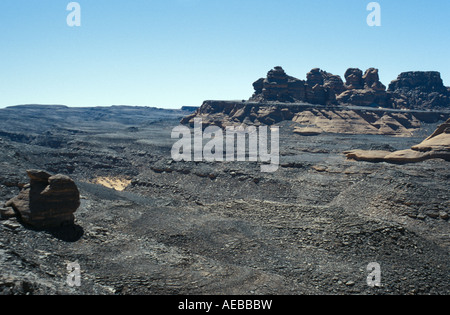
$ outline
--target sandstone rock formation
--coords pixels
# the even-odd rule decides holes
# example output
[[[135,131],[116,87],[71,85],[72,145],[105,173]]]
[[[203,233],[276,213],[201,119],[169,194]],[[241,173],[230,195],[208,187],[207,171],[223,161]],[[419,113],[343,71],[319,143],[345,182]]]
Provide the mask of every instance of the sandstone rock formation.
[[[297,93],[304,95],[304,82],[288,76],[285,72],[281,67],[275,67],[274,69],[269,71],[266,79],[262,78],[254,82],[253,86],[255,90],[254,98],[257,98],[262,101],[271,101],[292,102],[296,100],[294,94]]]
[[[264,102],[268,101],[283,102],[304,102],[315,104],[329,105],[338,103],[347,105],[366,106],[406,109],[421,109],[444,108],[450,107],[450,88],[444,86],[439,72],[407,72],[400,74],[397,80],[392,81],[387,91],[385,85],[379,81],[379,69],[369,68],[364,72],[357,68],[349,68],[345,73],[345,85],[340,76],[331,74],[318,68],[313,69],[307,73],[305,81],[287,75],[282,67],[276,67],[269,71],[266,78],[261,78],[253,83],[255,92],[250,101]]]
[[[322,71],[317,68],[311,70],[307,75],[307,80],[305,81],[287,75],[282,67],[276,67],[269,71],[266,78],[259,79],[253,83],[255,92],[250,101],[265,102],[271,101],[280,102],[307,102],[313,104],[332,104],[336,103],[335,96],[336,95],[332,88],[339,85],[339,79],[332,75]],[[342,89],[337,88],[338,92]]]
[[[367,134],[402,136],[411,136],[412,132],[420,127],[420,122],[431,123],[448,119],[450,113],[442,111],[431,113],[421,110],[425,108],[442,108],[450,104],[449,88],[445,88],[438,72],[417,72],[401,74],[398,79],[390,84],[389,89],[380,81],[378,68],[369,68],[364,72],[357,68],[349,68],[345,73],[345,84],[340,76],[329,73],[318,68],[314,68],[306,74],[306,80],[301,80],[286,74],[282,67],[276,67],[269,71],[266,78],[262,78],[252,83],[255,91],[249,101],[236,102],[218,101],[207,101],[194,113],[182,119],[181,123],[193,125],[194,118],[202,118],[204,126],[226,126],[243,124],[250,125],[272,125],[287,120],[297,123],[295,133],[302,135],[313,135],[324,133]],[[406,113],[397,109],[414,109]],[[370,107],[366,108],[349,108],[349,106]]]
[[[385,86],[379,81],[378,69],[372,68],[368,69],[364,74],[362,70],[355,68],[349,68],[345,74],[345,84],[339,75],[331,74],[316,67],[306,74],[306,81],[295,78],[287,75],[282,67],[276,67],[269,71],[266,78],[261,78],[254,82],[253,85],[255,92],[249,101],[266,102],[306,102],[312,104],[330,105],[337,104],[346,104],[362,106],[391,107],[389,101]]]
[[[364,84],[364,88],[367,89],[372,89],[378,91],[386,91],[386,86],[381,83],[379,77],[379,73],[378,75],[379,70],[374,68],[369,68],[365,73],[363,77]]]
[[[306,104],[305,105],[277,104],[262,104],[253,102],[249,102],[211,101],[205,101],[201,107],[194,114],[184,117],[180,122],[194,127],[194,119],[198,118],[202,119],[203,126],[210,126],[212,125],[222,127],[245,124],[248,125],[271,125],[286,120],[292,120],[296,112],[311,106]]]
[[[194,126],[194,118],[202,119],[203,127],[216,126],[223,128],[227,126],[250,125],[271,125],[286,121],[294,122],[294,132],[301,135],[315,135],[323,133],[353,134],[388,135],[393,136],[408,137],[421,126],[421,122],[430,123],[449,119],[450,114],[434,112],[411,112],[377,109],[350,109],[338,106],[317,106],[309,104],[238,102],[228,101],[205,101],[197,112],[182,119],[181,123],[187,125]]]
[[[351,110],[327,109],[314,109],[302,111],[296,114],[292,120],[299,125],[293,132],[302,135],[311,135],[325,133],[350,134],[386,135],[397,136],[411,136],[414,131],[421,127],[420,121],[410,113],[400,113],[380,111]]]
[[[307,74],[307,81],[306,81],[309,86],[313,87],[316,85],[324,85],[324,77],[321,70],[318,68],[314,68],[308,73]]]
[[[335,95],[339,95],[345,91],[346,89],[344,85],[344,83],[342,79],[339,75],[334,75],[326,72],[322,72],[322,73],[324,77],[324,87],[328,88],[333,91]]]
[[[4,205],[7,207],[11,207],[22,222],[35,228],[51,228],[74,223],[74,214],[80,205],[80,195],[77,187],[73,180],[66,176],[62,175],[51,175],[46,172],[37,170],[29,170],[27,173],[30,180],[30,184],[26,185],[17,197],[13,198]]]
[[[276,67],[267,73],[267,77],[257,80],[253,85],[255,92],[250,101],[265,102],[269,101],[280,102],[304,102],[325,105],[337,104],[405,109],[441,109],[450,107],[450,87],[445,87],[439,72],[407,72],[400,74],[396,80],[392,81],[387,91],[385,85],[379,80],[379,70],[375,68],[369,68],[364,72],[357,68],[349,68],[345,73],[345,85],[340,76],[331,74],[318,68],[313,69],[307,73],[305,81],[287,75],[282,67]]]
[[[442,125],[428,138],[421,143],[414,146],[410,149],[392,152],[386,151],[372,151],[356,150],[345,152],[347,158],[359,161],[379,162],[402,163],[406,163],[421,162],[430,159],[440,158],[450,162],[450,119]]]
[[[444,86],[440,73],[433,71],[428,72],[405,72],[400,74],[397,79],[390,83],[388,90],[392,107],[396,108],[421,109],[450,108],[450,95],[449,88]]]
[[[349,68],[346,72],[344,76],[346,80],[346,84],[345,85],[348,90],[359,89],[363,89],[364,85],[363,80],[363,71],[357,68]]]
[[[361,69],[351,68],[345,73],[347,91],[344,92],[337,96],[337,99],[340,104],[346,104],[360,106],[392,107],[388,103],[388,99],[385,86],[380,82],[379,78],[378,69],[373,68],[367,69],[363,76]]]

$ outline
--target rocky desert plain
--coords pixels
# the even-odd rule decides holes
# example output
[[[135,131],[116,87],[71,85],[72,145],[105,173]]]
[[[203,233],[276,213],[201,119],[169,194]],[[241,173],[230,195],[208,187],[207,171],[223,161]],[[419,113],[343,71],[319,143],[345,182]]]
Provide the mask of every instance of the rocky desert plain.
[[[200,108],[183,107],[178,110],[128,106],[73,108],[60,105],[21,105],[0,109],[0,294],[200,295],[204,294],[251,295],[446,295],[450,293],[450,222],[450,88],[445,86],[438,72],[404,72],[387,87],[379,80],[378,69],[348,69],[343,78],[317,68],[311,70],[304,80],[289,76],[282,67],[276,67],[253,84],[255,92],[248,100],[205,101]],[[279,168],[274,172],[262,173],[260,162],[175,161],[170,150],[177,140],[171,137],[172,129],[181,125],[192,128],[196,119],[201,119],[204,126],[279,126]],[[68,265],[75,262],[80,266],[81,283],[78,287],[68,285]],[[369,286],[367,265],[379,263],[382,281],[376,286]]]

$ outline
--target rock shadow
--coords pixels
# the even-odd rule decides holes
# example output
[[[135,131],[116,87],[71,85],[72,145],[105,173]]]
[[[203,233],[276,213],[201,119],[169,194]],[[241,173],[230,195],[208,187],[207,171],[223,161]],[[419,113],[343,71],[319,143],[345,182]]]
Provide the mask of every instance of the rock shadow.
[[[74,243],[78,241],[82,238],[84,234],[84,230],[82,226],[75,224],[70,224],[59,227],[45,228],[39,228],[33,227],[29,225],[18,219],[18,220],[26,229],[38,232],[43,232],[49,234],[53,237],[64,242],[70,243]]]
[[[57,228],[46,229],[45,231],[50,234],[54,237],[60,240],[68,243],[72,243],[76,242],[80,240],[84,234],[84,228],[76,224],[72,224],[74,225],[70,225]]]

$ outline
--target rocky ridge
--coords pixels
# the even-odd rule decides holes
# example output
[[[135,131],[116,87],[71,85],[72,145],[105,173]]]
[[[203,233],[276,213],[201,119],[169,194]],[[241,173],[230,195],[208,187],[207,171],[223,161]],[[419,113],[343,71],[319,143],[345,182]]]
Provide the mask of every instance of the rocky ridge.
[[[181,119],[181,123],[193,125],[195,118],[201,118],[204,126],[212,125],[224,127],[231,125],[271,125],[285,121],[293,121],[296,125],[294,132],[301,135],[316,135],[322,133],[358,134],[403,136],[410,136],[420,128],[421,123],[435,123],[450,118],[450,99],[449,88],[444,86],[439,72],[409,72],[403,73],[387,87],[379,79],[379,69],[369,68],[364,72],[357,68],[349,68],[345,74],[345,83],[341,77],[316,68],[307,73],[306,80],[301,80],[286,74],[282,67],[276,67],[269,71],[266,78],[261,78],[253,83],[255,92],[249,100],[240,102],[230,101],[207,101],[194,113]]]
[[[391,82],[388,89],[391,105],[394,108],[418,108],[425,109],[448,108],[450,107],[450,88],[444,86],[444,85],[439,72],[406,72],[399,75],[397,79]]]
[[[194,113],[183,118],[180,123],[193,126],[195,117],[201,119],[204,126],[216,126],[223,127],[237,125],[272,125],[286,121],[292,122],[294,126],[294,132],[301,135],[315,135],[323,133],[384,135],[409,137],[420,128],[423,123],[436,123],[450,118],[450,112],[403,111],[386,109],[378,109],[358,107],[327,106],[315,105],[304,103],[280,103],[272,102],[266,103],[223,101],[205,101],[201,107]]]
[[[274,101],[281,102],[303,102],[326,105],[337,104],[348,104],[358,106],[369,106],[402,109],[437,109],[450,107],[450,99],[449,88],[444,86],[439,72],[434,71],[424,72],[406,72],[399,75],[397,79],[391,82],[388,90],[379,78],[379,70],[375,68],[369,68],[364,72],[357,68],[349,68],[345,73],[345,84],[340,76],[329,73],[318,68],[312,69],[306,76],[306,81],[287,75],[282,67],[278,66],[268,72],[267,77],[258,79],[253,85],[255,92],[249,101],[266,102]]]

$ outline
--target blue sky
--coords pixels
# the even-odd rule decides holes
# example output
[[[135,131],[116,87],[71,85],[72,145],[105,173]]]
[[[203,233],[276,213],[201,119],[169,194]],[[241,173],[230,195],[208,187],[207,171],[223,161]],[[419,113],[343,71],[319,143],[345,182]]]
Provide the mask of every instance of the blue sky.
[[[62,104],[72,106],[93,106],[130,105],[178,108],[184,105],[199,106],[205,99],[248,99],[253,92],[252,83],[275,66],[282,66],[289,75],[304,79],[309,70],[316,67],[343,76],[348,67],[357,67],[364,70],[370,67],[379,68],[382,82],[386,85],[403,71],[422,70],[440,71],[445,84],[450,87],[450,1],[391,0],[377,1],[381,6],[382,27],[369,27],[366,22],[368,0],[131,0],[125,1],[107,0],[80,0],[81,12],[81,27],[70,27],[66,24],[68,0],[0,0],[0,107],[21,104]]]

